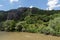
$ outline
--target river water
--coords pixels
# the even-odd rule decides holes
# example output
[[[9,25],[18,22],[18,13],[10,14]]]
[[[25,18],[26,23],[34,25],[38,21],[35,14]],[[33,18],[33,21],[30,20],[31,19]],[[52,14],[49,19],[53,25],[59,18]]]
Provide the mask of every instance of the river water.
[[[53,36],[41,34],[37,33],[33,33],[21,32],[0,32],[0,40],[60,40],[60,37]]]

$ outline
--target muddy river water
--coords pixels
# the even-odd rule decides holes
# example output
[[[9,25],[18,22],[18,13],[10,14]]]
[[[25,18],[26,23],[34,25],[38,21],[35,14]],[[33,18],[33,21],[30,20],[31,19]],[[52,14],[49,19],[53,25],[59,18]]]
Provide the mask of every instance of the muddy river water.
[[[0,40],[60,40],[60,37],[59,37],[48,35],[41,34],[37,33],[33,33],[21,32],[0,32]]]

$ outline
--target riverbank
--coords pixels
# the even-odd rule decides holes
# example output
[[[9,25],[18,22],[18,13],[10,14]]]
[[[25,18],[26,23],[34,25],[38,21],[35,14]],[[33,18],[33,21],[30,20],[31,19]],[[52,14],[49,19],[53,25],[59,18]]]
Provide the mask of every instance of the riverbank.
[[[21,32],[0,32],[0,40],[60,40],[60,37],[53,36],[41,34],[37,33],[33,33]]]

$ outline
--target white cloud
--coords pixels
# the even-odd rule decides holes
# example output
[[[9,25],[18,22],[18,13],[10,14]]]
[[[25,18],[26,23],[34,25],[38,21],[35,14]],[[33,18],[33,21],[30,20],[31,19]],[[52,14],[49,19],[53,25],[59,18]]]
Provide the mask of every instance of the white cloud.
[[[32,8],[33,6],[32,5],[28,8]]]
[[[0,5],[1,8],[3,5]]]
[[[58,6],[54,6],[56,7],[60,7],[60,5],[56,5]]]
[[[20,4],[19,7],[22,7]]]
[[[52,10],[56,7],[60,7],[60,4],[58,4],[59,0],[48,0],[48,4],[47,2],[48,8],[46,9],[51,10]]]
[[[17,2],[20,0],[10,0],[10,3]]]

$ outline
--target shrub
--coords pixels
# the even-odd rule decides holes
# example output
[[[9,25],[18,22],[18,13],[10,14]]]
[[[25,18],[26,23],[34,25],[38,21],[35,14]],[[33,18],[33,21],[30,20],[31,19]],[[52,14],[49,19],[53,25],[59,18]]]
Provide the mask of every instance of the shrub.
[[[43,33],[47,35],[51,34],[52,36],[53,30],[53,29],[49,27],[44,27],[41,31],[41,33]]]
[[[15,21],[13,20],[7,20],[4,22],[3,23],[2,27],[3,27],[5,31],[14,31],[15,23]]]
[[[25,21],[23,21],[16,23],[16,25],[15,30],[18,31],[25,31],[23,30],[24,28]]]
[[[33,33],[38,32],[38,28],[33,24],[27,24],[29,25],[25,27],[27,28],[25,28],[27,32],[32,32]]]
[[[4,28],[2,27],[3,23],[4,22],[0,22],[0,31],[4,31]]]
[[[60,36],[60,17],[56,18],[55,19],[50,21],[48,27],[50,27],[55,31],[51,33],[54,35],[59,36]]]
[[[26,24],[25,29],[25,31],[35,33],[42,31],[40,30],[45,26],[38,24]]]

